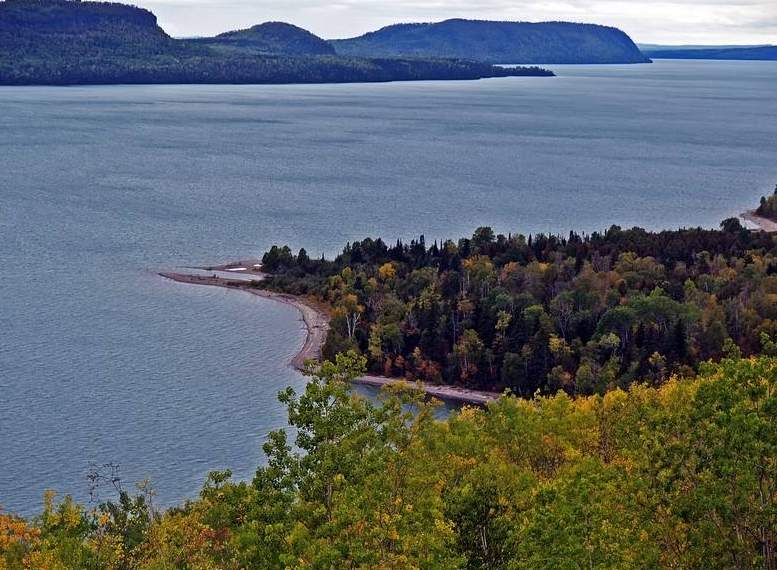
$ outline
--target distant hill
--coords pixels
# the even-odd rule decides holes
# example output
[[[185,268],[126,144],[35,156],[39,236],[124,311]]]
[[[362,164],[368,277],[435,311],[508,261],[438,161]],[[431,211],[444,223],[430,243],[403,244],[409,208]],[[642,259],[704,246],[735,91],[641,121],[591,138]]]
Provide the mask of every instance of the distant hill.
[[[331,41],[338,54],[365,57],[405,56],[466,58],[495,63],[547,64],[558,63],[644,63],[649,61],[627,34],[615,28],[596,25],[559,22],[536,23],[483,21],[454,19],[436,23],[392,25],[356,38]]]
[[[234,31],[221,34],[213,38],[199,38],[190,42],[206,45],[217,48],[244,49],[263,54],[304,55],[335,55],[335,50],[329,43],[315,35],[299,27],[284,22],[267,22],[244,30]]]
[[[484,63],[457,59],[365,58],[336,56],[329,45],[305,31],[287,24],[272,23],[204,40],[174,40],[159,27],[155,16],[149,11],[123,4],[69,0],[7,0],[0,2],[0,85],[44,85],[150,83],[236,83],[241,84],[364,82],[386,81],[476,79],[489,77],[551,75],[548,71],[536,68],[501,68]]]
[[[665,49],[653,50],[646,52],[650,57],[658,59],[693,59],[716,60],[777,60],[777,46],[762,46],[758,47],[703,48],[687,49]]]

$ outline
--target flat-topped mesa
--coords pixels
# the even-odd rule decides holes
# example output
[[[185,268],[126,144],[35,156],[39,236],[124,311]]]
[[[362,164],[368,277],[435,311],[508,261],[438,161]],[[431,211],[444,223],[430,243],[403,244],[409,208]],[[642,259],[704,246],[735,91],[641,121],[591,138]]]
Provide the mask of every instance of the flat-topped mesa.
[[[126,57],[135,57],[171,53],[179,44],[159,27],[156,16],[150,11],[133,6],[116,3],[61,0],[6,0],[0,4],[0,53],[22,57],[36,56],[45,57],[53,55],[75,57],[99,57],[108,55]]]
[[[598,25],[563,22],[505,22],[454,19],[436,23],[392,25],[356,38],[331,41],[339,54],[364,57],[408,56],[465,58],[494,63],[534,64],[645,63],[650,61],[639,49],[627,34],[616,28]]]

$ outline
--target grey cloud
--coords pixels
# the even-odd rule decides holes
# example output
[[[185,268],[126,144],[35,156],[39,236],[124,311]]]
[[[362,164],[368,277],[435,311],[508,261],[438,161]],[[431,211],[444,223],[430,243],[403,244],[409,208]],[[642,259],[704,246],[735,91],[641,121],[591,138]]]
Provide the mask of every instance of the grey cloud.
[[[173,35],[208,35],[269,20],[283,20],[299,25],[327,38],[354,36],[391,23],[410,21],[433,21],[453,17],[526,21],[565,20],[601,23],[620,27],[638,41],[658,43],[777,43],[777,0],[527,0],[520,2],[501,0],[401,0],[390,2],[383,0],[232,0],[134,0],[157,13],[161,25]]]

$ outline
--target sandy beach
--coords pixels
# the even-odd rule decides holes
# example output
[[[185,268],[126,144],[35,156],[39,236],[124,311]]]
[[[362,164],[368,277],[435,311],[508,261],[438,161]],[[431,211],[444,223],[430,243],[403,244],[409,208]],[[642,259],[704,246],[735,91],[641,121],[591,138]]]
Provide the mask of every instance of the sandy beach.
[[[291,305],[300,312],[307,331],[306,341],[298,354],[292,359],[291,364],[294,368],[301,370],[306,360],[321,360],[323,348],[329,328],[330,317],[325,306],[310,299],[260,289],[248,286],[245,280],[231,280],[223,277],[194,275],[181,273],[163,272],[160,276],[180,283],[220,287],[241,291]],[[434,385],[423,383],[413,383],[413,387],[417,385],[428,395],[440,399],[476,405],[484,405],[498,398],[499,393],[471,390],[454,386]],[[245,272],[261,275],[260,269],[254,267],[254,262],[250,260],[243,262],[236,262],[218,266],[195,268],[204,270],[223,271],[229,269],[246,268]],[[378,387],[407,382],[406,380],[379,376],[366,376],[356,380],[355,383]]]
[[[741,214],[740,217],[754,224],[762,231],[769,233],[777,232],[777,223],[767,218],[757,215],[755,210],[750,210]]]

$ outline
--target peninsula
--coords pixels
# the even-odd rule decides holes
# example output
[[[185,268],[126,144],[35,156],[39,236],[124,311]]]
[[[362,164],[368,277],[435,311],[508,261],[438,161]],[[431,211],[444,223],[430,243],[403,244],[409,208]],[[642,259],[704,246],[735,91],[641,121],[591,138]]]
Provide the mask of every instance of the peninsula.
[[[588,235],[498,235],[488,227],[478,228],[473,237],[426,244],[424,237],[390,246],[377,237],[349,243],[334,260],[311,259],[303,248],[296,256],[289,247],[272,247],[260,260],[205,268],[212,276],[163,272],[162,276],[184,283],[225,287],[292,304],[301,312],[309,333],[305,346],[293,363],[299,369],[307,358],[333,360],[337,354],[353,351],[366,357],[370,374],[358,382],[380,385],[403,379],[420,382],[429,395],[480,404],[507,390],[521,397],[565,391],[571,395],[602,394],[614,387],[626,387],[637,381],[663,382],[671,375],[692,375],[700,363],[723,356],[728,338],[745,354],[759,354],[762,334],[768,334],[775,322],[774,295],[777,251],[768,218],[759,218],[762,231],[747,230],[737,218],[728,218],[717,231],[699,228],[657,232],[616,227]],[[731,315],[748,314],[745,327]]]
[[[291,365],[298,370],[303,370],[306,362],[310,360],[321,361],[322,352],[330,327],[331,313],[326,305],[308,297],[281,293],[255,287],[263,277],[262,271],[257,269],[253,261],[240,261],[206,268],[215,271],[235,271],[242,274],[257,275],[257,280],[252,282],[241,279],[231,279],[214,275],[208,276],[184,273],[161,272],[160,276],[180,283],[209,286],[221,287],[244,292],[291,305],[298,310],[302,318],[307,332],[305,342],[301,350],[291,361]],[[454,386],[439,385],[421,382],[411,382],[429,396],[443,400],[454,401],[474,405],[484,405],[499,398],[500,393],[475,390]],[[407,382],[406,379],[372,375],[366,375],[355,379],[352,383],[372,386],[381,388],[388,385]]]
[[[499,67],[470,58],[360,57],[338,55],[329,44],[306,31],[288,24],[270,23],[205,39],[183,40],[172,38],[158,26],[156,17],[149,11],[125,4],[61,0],[7,0],[0,3],[0,85],[179,84],[265,84],[375,82],[425,80],[463,80],[515,76],[552,76],[553,72],[535,67]]]

